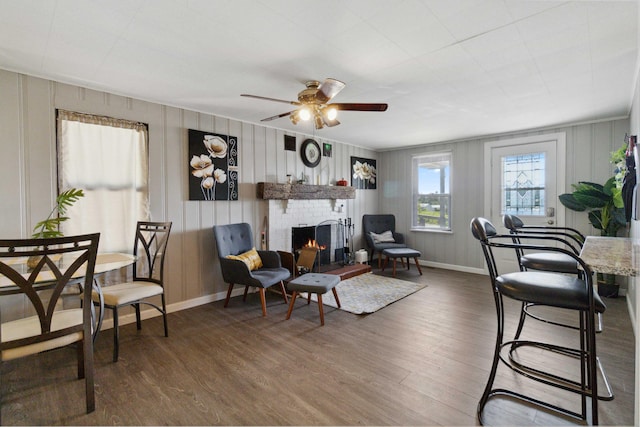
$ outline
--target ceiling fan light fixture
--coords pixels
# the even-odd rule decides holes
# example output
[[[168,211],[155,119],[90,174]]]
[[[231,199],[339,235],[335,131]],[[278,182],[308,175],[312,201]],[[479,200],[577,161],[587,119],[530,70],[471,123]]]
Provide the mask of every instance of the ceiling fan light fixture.
[[[303,108],[299,110],[297,115],[300,120],[307,121],[311,118],[311,114],[308,108]]]
[[[306,121],[313,120],[316,129],[320,129],[326,126],[331,127],[338,126],[341,122],[337,120],[338,110],[343,111],[377,111],[381,112],[387,110],[388,105],[380,103],[342,103],[326,104],[331,100],[345,87],[345,83],[332,78],[327,78],[321,83],[315,80],[306,82],[306,88],[298,93],[298,100],[294,101],[247,94],[241,94],[241,96],[295,105],[297,109],[263,119],[260,121],[269,121],[289,116],[293,125],[297,125],[301,121]]]

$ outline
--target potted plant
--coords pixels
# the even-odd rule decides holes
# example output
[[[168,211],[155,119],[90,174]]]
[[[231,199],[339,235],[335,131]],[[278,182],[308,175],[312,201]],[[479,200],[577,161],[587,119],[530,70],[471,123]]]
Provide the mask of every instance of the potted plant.
[[[69,219],[66,215],[67,209],[73,205],[77,200],[84,196],[83,190],[72,188],[61,193],[57,196],[55,205],[46,219],[37,223],[34,228],[32,238],[43,238],[60,237],[64,235],[59,228],[61,223]],[[27,262],[28,267],[34,268],[39,261],[39,257],[30,258]]]
[[[619,230],[626,226],[625,213],[621,190],[616,184],[616,176],[609,178],[604,185],[590,182],[581,182],[572,185],[574,193],[566,193],[559,196],[560,202],[569,209],[581,212],[586,210],[590,222],[594,228],[600,230],[602,236],[617,236]],[[601,296],[617,296],[618,287],[615,283],[615,275],[598,275],[603,277],[599,282],[598,290]]]

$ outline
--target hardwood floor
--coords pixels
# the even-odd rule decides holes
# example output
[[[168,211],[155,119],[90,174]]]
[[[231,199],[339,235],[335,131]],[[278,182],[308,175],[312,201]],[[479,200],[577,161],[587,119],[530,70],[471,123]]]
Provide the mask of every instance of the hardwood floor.
[[[64,349],[2,365],[2,420],[4,424],[57,425],[466,425],[477,425],[476,407],[488,376],[495,336],[496,316],[487,276],[425,268],[421,277],[414,270],[398,273],[397,279],[425,282],[428,287],[373,314],[358,316],[326,306],[324,327],[320,326],[317,307],[297,302],[295,316],[285,321],[287,307],[278,295],[268,296],[268,317],[262,318],[258,294],[250,295],[244,304],[240,297],[232,299],[225,310],[220,301],[169,315],[169,338],[164,338],[161,317],[145,320],[141,332],[132,323],[121,328],[120,361],[112,364],[112,330],[103,331],[96,345],[96,412],[85,415],[83,382],[76,379],[75,350]],[[605,329],[597,338],[598,352],[616,393],[615,401],[599,403],[602,425],[633,425],[634,373],[634,338],[624,298],[606,300]],[[487,409],[487,423],[499,425],[561,425],[569,423],[541,411],[506,400],[494,400]],[[578,402],[577,396],[532,383],[500,367],[497,383],[524,387],[558,403]],[[573,342],[575,332],[528,320],[524,333],[526,337],[544,337],[562,342]],[[546,365],[573,372],[568,361],[537,354],[533,357]],[[513,335],[519,304],[508,303],[507,335]]]

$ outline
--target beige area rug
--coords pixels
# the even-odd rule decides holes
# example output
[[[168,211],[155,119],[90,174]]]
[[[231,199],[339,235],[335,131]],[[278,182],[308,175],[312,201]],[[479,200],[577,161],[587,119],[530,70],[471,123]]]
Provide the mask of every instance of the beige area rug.
[[[363,314],[372,313],[388,305],[420,290],[428,285],[399,280],[389,277],[380,276],[372,273],[366,273],[340,282],[336,287],[337,292],[341,303],[341,309],[356,314]],[[338,308],[332,292],[327,292],[322,296],[323,304]],[[316,295],[312,294],[311,300],[317,301]],[[301,293],[301,295],[306,298],[306,294]]]

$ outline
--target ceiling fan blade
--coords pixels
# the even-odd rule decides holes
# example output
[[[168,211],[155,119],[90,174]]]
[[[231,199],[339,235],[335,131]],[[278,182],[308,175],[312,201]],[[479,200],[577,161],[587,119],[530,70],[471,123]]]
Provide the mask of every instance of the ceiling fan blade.
[[[334,107],[339,110],[346,111],[374,111],[382,112],[387,110],[389,104],[383,103],[333,103],[335,104],[330,104],[326,107]]]
[[[342,90],[346,85],[346,84],[338,80],[330,78],[327,78],[319,87],[316,95],[316,99],[322,103],[325,103],[330,100]]]
[[[294,111],[291,111],[274,116],[263,119],[260,121],[269,121],[277,119],[288,116],[295,112],[297,110],[292,110]]]
[[[247,94],[242,94],[239,96],[247,97],[264,100],[278,102],[285,103],[298,106],[302,104],[296,101],[290,101],[279,99],[267,97],[253,95]]]

